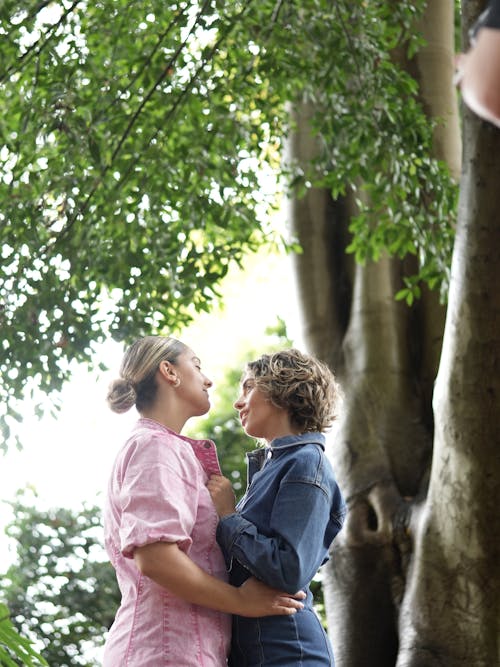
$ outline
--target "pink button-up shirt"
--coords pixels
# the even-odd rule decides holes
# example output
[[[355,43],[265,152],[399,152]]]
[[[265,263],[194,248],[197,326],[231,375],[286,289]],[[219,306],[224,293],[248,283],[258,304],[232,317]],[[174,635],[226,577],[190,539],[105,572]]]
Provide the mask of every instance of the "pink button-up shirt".
[[[115,570],[122,597],[120,606],[106,642],[103,667],[220,667],[225,665],[230,641],[230,616],[210,609],[185,602],[140,573],[133,559],[134,548],[159,541],[174,542],[204,571],[222,580],[227,580],[223,557],[215,538],[218,517],[206,487],[209,475],[220,471],[214,442],[206,440],[195,440],[182,436],[149,419],[140,419],[116,459],[109,484],[107,501],[104,514],[105,546]]]

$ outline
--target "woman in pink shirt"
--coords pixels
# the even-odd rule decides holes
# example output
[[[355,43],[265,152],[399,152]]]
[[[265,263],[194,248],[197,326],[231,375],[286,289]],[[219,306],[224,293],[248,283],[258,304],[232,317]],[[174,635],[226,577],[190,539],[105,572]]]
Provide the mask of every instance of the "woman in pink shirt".
[[[114,412],[124,412],[136,405],[140,418],[116,459],[109,483],[104,519],[106,549],[115,569],[122,597],[120,606],[106,642],[103,667],[220,667],[226,665],[230,636],[230,614],[252,617],[295,613],[303,605],[296,599],[250,578],[241,588],[228,585],[223,557],[215,539],[218,517],[206,485],[211,474],[220,473],[214,442],[195,440],[179,435],[188,418],[206,413],[210,406],[208,391],[212,383],[201,371],[200,361],[191,349],[176,339],[158,336],[140,338],[126,352],[120,368],[120,378],[113,382],[108,392],[108,403]]]

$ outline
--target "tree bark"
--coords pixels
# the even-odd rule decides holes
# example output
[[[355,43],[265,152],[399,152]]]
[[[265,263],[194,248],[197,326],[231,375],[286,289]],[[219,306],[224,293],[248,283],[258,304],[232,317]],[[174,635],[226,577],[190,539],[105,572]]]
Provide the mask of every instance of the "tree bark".
[[[428,496],[417,535],[411,582],[402,609],[398,667],[430,667],[434,665],[488,667],[499,663],[500,615],[498,589],[500,578],[500,524],[497,519],[500,482],[498,471],[498,454],[500,445],[500,313],[500,226],[498,221],[500,206],[500,131],[465,112],[464,164],[443,351],[434,395],[435,427],[433,464]]]
[[[397,623],[398,605],[404,589],[404,572],[409,548],[404,519],[407,515],[409,499],[418,495],[428,468],[431,442],[428,419],[430,407],[425,405],[426,392],[421,389],[423,353],[419,339],[424,325],[418,324],[424,311],[421,304],[412,309],[393,298],[402,285],[403,262],[387,258],[356,267],[344,251],[349,239],[346,227],[353,205],[349,198],[334,203],[326,191],[310,190],[303,199],[293,203],[294,230],[305,252],[296,258],[303,312],[308,325],[305,331],[305,342],[312,351],[331,365],[341,382],[345,395],[343,413],[331,452],[343,491],[348,500],[349,512],[345,528],[336,541],[331,563],[325,574],[324,589],[330,633],[334,643],[337,665],[366,666],[366,657],[369,650],[370,665],[395,665],[398,646]],[[314,146],[307,144],[310,110],[306,107],[296,113],[297,132],[292,143],[295,158],[309,159]]]
[[[338,667],[430,667],[434,665],[487,667],[498,663],[499,607],[495,587],[499,582],[499,525],[491,526],[498,494],[499,403],[500,333],[499,270],[500,132],[465,115],[465,157],[443,356],[441,352],[446,311],[435,294],[424,289],[421,301],[410,308],[393,300],[406,267],[403,262],[389,258],[357,267],[344,253],[349,240],[347,226],[354,207],[349,197],[334,202],[327,191],[310,189],[304,199],[292,203],[293,228],[305,252],[296,259],[307,347],[333,367],[344,389],[343,416],[330,441],[330,452],[349,507],[345,528],[338,537],[322,578],[328,621]],[[428,46],[411,65],[413,75],[420,81],[422,100],[429,115],[443,120],[436,127],[434,156],[447,161],[453,174],[459,178],[461,149],[455,90],[451,83],[453,67],[453,3],[440,0],[429,4],[423,24]],[[296,108],[297,133],[291,138],[293,158],[306,161],[314,155],[315,145],[309,134],[310,107]]]

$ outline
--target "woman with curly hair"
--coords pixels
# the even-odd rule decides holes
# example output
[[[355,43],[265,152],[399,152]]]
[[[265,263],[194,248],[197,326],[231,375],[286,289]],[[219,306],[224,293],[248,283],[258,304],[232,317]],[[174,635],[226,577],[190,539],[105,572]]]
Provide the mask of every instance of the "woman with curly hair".
[[[305,590],[304,609],[289,617],[245,618],[233,615],[232,645],[229,664],[238,667],[276,666],[331,667],[334,663],[332,649],[313,607],[309,584],[319,567],[327,560],[330,546],[342,525],[345,513],[345,505],[330,463],[326,456],[324,432],[334,421],[339,388],[329,368],[313,357],[292,349],[263,356],[247,365],[241,384],[241,393],[235,404],[243,427],[248,435],[265,440],[265,446],[248,455],[248,489],[236,508],[230,481],[219,475],[211,475],[208,487],[219,517],[217,538],[225,557],[231,584],[238,586],[252,575],[268,585],[290,592]]]

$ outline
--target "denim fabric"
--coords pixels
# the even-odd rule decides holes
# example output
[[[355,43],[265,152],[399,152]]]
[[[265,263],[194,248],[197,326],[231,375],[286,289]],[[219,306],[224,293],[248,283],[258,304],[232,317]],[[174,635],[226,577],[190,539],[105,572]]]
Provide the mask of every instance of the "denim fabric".
[[[230,667],[330,667],[334,665],[332,648],[317,616],[309,604],[305,609],[291,616],[279,616],[256,619],[245,618],[236,616],[233,620],[232,644],[229,662]]]
[[[291,593],[304,589],[307,594],[304,609],[291,617],[284,616],[256,619],[234,617],[233,626],[232,664],[236,667],[274,665],[319,667],[334,664],[330,646],[313,608],[309,584],[318,569],[328,558],[329,547],[342,525],[345,513],[345,505],[330,463],[324,453],[324,435],[317,433],[309,433],[298,436],[288,436],[274,440],[269,447],[250,453],[248,457],[249,486],[235,513],[221,519],[217,529],[217,539],[225,556],[232,584],[240,585],[252,574],[269,585]]]

